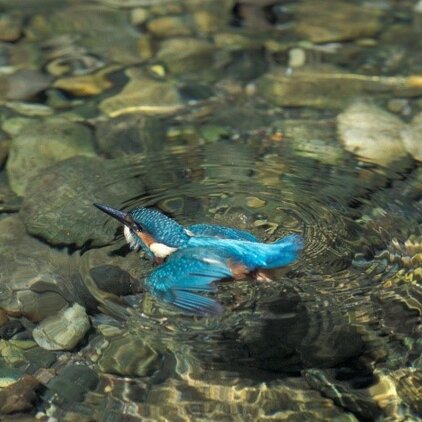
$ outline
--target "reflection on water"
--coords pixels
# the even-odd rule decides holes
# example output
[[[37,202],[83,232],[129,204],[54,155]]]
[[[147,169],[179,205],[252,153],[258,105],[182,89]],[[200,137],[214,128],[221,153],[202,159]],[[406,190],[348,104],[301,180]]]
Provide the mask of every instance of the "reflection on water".
[[[51,11],[31,1],[31,14],[19,4],[0,0],[5,13],[0,19],[0,96],[1,104],[0,177],[0,414],[38,415],[39,419],[80,420],[414,420],[421,416],[421,339],[422,176],[417,139],[420,133],[420,65],[411,50],[402,47],[416,31],[419,16],[411,4],[366,6],[365,22],[351,28],[347,20],[356,13],[356,3],[336,1],[332,10],[322,1],[319,20],[309,16],[309,1],[290,3],[250,1],[231,2],[147,1],[51,2]],[[221,316],[209,318],[188,316],[151,298],[143,289],[143,280],[153,266],[127,247],[120,226],[91,206],[94,201],[117,207],[154,206],[184,224],[207,222],[242,228],[269,242],[293,232],[305,237],[304,253],[294,265],[276,271],[273,282],[240,281],[219,283],[217,295],[226,308]],[[320,75],[329,75],[343,87],[339,94],[323,86]],[[347,103],[364,94],[373,101],[349,108]],[[313,74],[313,85],[292,95]],[[285,79],[295,66],[305,67],[290,80]],[[314,64],[331,65],[315,73]],[[363,109],[369,121],[360,121]],[[404,73],[398,62],[408,65]]]

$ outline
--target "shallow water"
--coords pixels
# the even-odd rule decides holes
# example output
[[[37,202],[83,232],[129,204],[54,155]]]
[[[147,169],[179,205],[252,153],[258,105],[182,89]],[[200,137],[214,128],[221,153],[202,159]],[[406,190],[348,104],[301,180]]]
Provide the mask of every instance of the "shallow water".
[[[41,420],[133,421],[138,420],[416,420],[422,416],[421,389],[422,170],[418,153],[418,116],[422,113],[421,86],[413,82],[422,74],[419,25],[422,15],[413,2],[334,2],[335,7],[322,2],[314,19],[309,1],[293,3],[258,1],[232,2],[122,1],[25,3],[2,0],[0,24],[0,191],[0,412],[5,418],[35,416]],[[143,291],[143,281],[153,265],[126,246],[120,227],[91,206],[94,201],[117,207],[154,206],[184,224],[208,222],[246,229],[268,243],[293,232],[304,236],[305,248],[297,263],[276,271],[273,282],[238,281],[220,283],[216,295],[226,309],[219,317],[192,317],[159,302]],[[358,150],[353,149],[338,116],[354,104],[369,104],[368,130]],[[407,131],[417,141],[404,149],[400,136]],[[354,26],[356,8],[365,8],[365,20]],[[63,311],[69,305],[76,314],[68,321]],[[351,132],[365,124],[353,118]],[[330,78],[328,89],[320,75]]]

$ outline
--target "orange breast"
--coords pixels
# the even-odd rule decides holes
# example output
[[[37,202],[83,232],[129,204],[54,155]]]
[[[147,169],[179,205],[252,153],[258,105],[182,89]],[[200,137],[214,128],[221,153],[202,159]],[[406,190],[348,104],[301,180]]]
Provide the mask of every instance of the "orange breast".
[[[155,243],[155,239],[148,233],[144,231],[137,231],[136,233],[141,239],[148,248],[152,243]]]

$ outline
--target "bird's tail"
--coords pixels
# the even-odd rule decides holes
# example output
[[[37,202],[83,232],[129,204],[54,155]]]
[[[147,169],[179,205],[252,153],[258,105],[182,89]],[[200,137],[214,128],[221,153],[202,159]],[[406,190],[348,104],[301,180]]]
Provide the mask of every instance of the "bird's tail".
[[[270,269],[276,268],[288,265],[294,262],[298,257],[304,245],[302,237],[298,235],[294,234],[285,237],[278,240],[272,244],[268,245],[270,249],[265,259],[265,268]]]

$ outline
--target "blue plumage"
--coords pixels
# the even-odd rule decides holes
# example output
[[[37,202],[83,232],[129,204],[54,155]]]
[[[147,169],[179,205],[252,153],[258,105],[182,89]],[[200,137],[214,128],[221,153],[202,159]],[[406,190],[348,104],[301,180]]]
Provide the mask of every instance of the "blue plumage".
[[[189,312],[201,314],[217,314],[222,312],[222,307],[216,300],[196,294],[195,292],[213,292],[216,288],[214,282],[224,278],[231,277],[231,271],[223,258],[207,249],[199,248],[192,249],[187,248],[175,253],[162,265],[156,268],[146,280],[145,285],[146,289],[156,297],[168,303],[179,307]]]
[[[249,233],[238,229],[215,225],[203,224],[192,225],[185,228],[156,209],[137,208],[125,213],[107,206],[94,204],[98,208],[125,224],[125,236],[131,247],[141,247],[146,253],[147,257],[152,258],[159,262],[168,257],[164,264],[156,268],[146,280],[145,286],[155,297],[189,312],[200,314],[216,314],[222,311],[221,305],[214,299],[197,294],[196,292],[210,292],[215,289],[214,282],[227,277],[242,278],[250,272],[258,274],[259,270],[279,268],[290,264],[296,260],[303,247],[303,239],[297,235],[290,235],[270,244],[259,242],[257,238]]]
[[[189,242],[189,247],[206,247],[215,253],[231,257],[234,262],[245,266],[249,272],[258,269],[272,269],[288,265],[294,261],[303,247],[303,243],[301,239],[298,235],[291,235],[270,244],[237,240],[208,238],[204,237],[192,237]]]
[[[253,235],[245,231],[239,229],[209,224],[196,224],[185,227],[196,236],[214,237],[217,238],[239,240],[244,240],[254,242],[260,241]]]

